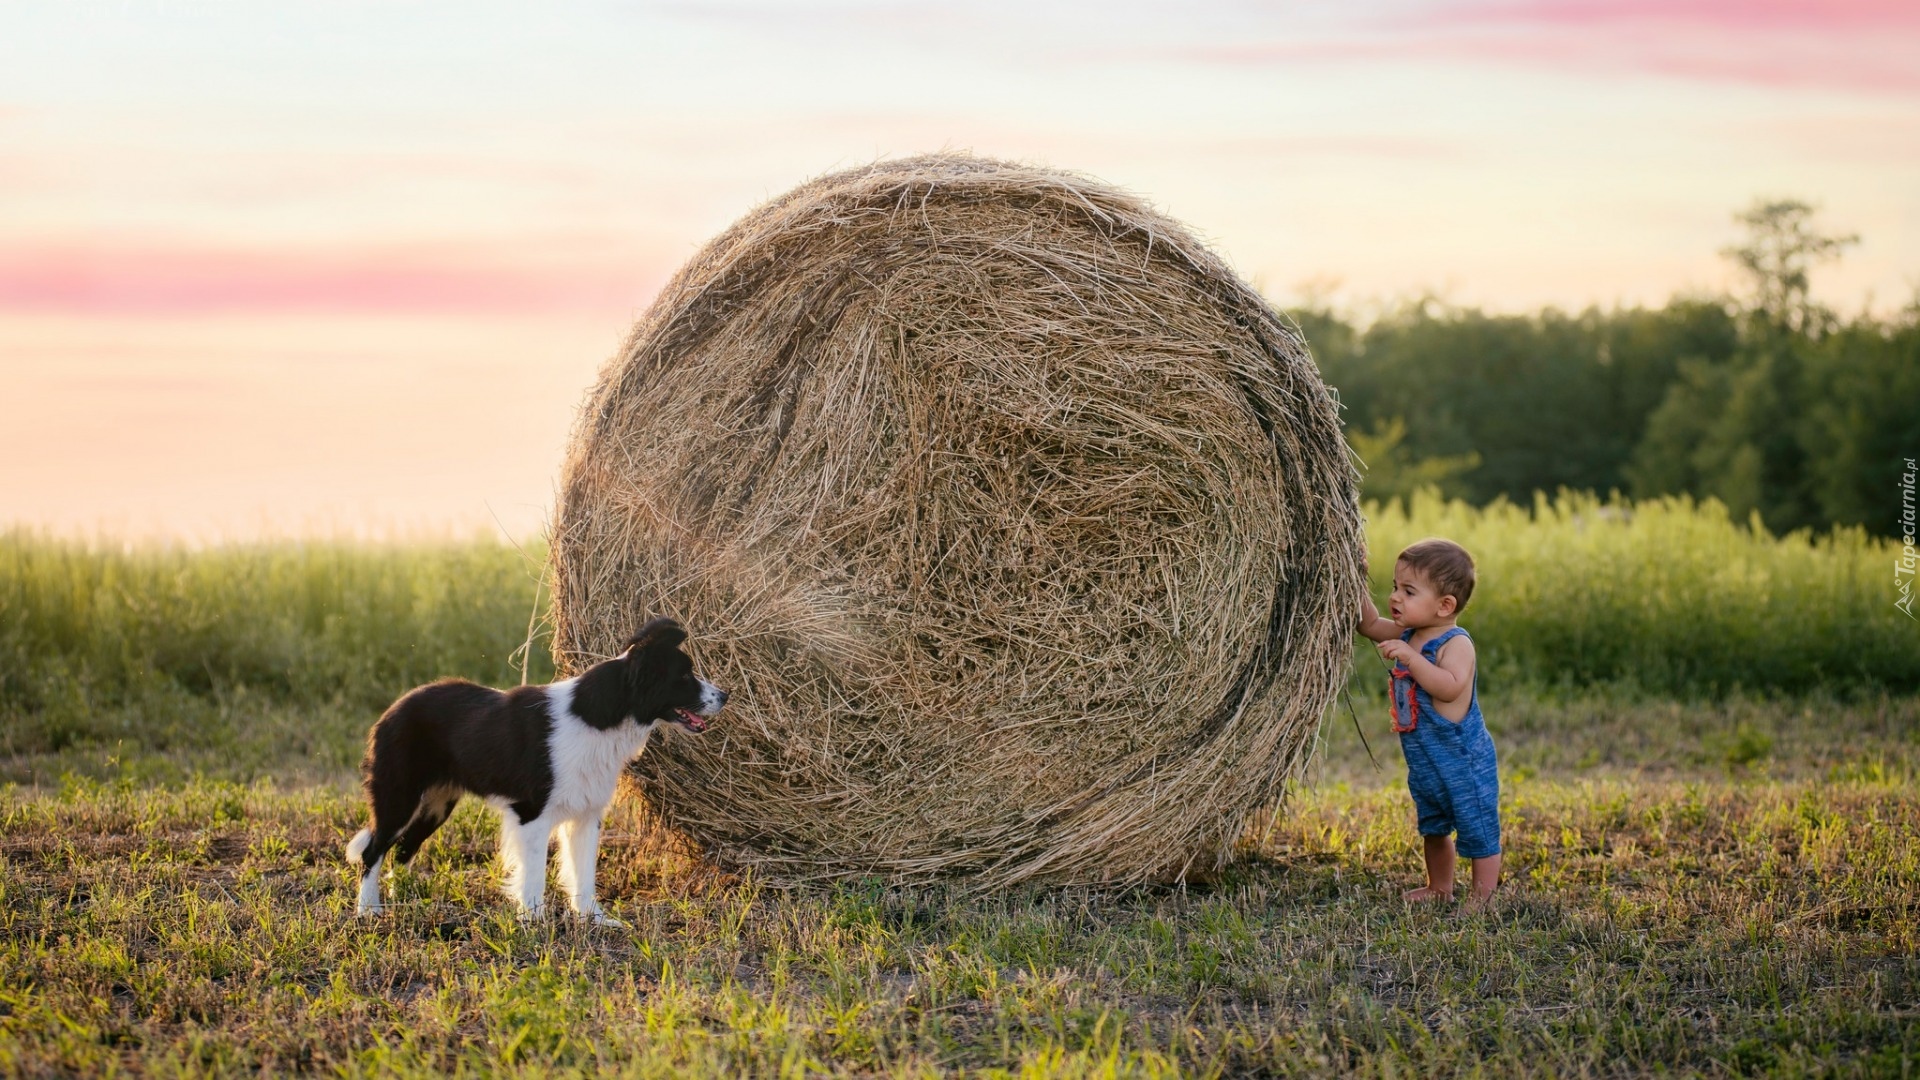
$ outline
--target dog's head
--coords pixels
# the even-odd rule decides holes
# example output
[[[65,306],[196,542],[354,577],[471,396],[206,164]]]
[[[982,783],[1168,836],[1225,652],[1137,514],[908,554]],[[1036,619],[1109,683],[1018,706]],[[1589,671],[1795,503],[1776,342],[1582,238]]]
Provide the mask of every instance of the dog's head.
[[[694,675],[692,661],[680,647],[687,637],[685,629],[672,618],[657,618],[648,622],[630,639],[620,657],[636,721],[644,724],[660,721],[673,722],[695,733],[705,730],[707,718],[719,713],[729,695]]]

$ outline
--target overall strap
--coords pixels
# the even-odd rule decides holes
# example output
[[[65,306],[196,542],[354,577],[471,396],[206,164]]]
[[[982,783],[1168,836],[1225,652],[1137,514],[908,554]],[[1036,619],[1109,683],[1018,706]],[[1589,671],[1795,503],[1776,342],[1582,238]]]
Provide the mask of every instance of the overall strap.
[[[1422,655],[1431,661],[1437,653],[1439,647],[1457,635],[1466,635],[1464,628],[1455,626],[1422,646],[1421,651]]]
[[[1397,661],[1390,670],[1389,701],[1393,730],[1403,735],[1413,732],[1417,727],[1419,715],[1418,687],[1404,661]],[[1408,642],[1415,631],[1410,628],[1400,634],[1401,642]],[[1399,685],[1403,680],[1406,684],[1404,698],[1406,709],[1404,716],[1401,707],[1403,696]]]

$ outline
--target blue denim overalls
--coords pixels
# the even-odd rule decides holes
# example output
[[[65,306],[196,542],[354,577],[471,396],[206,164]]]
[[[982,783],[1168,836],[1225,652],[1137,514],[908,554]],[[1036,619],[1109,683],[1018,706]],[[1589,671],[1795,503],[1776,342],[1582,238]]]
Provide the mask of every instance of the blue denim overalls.
[[[1477,667],[1467,715],[1456,723],[1440,715],[1426,690],[1406,676],[1406,665],[1397,662],[1394,669],[1400,675],[1391,681],[1396,717],[1412,716],[1413,728],[1399,733],[1408,769],[1408,785],[1419,815],[1419,832],[1424,836],[1442,836],[1457,832],[1457,853],[1464,858],[1480,858],[1500,853],[1499,792],[1495,748],[1477,702]],[[1454,627],[1423,645],[1420,654],[1433,663],[1441,646],[1456,635],[1466,635],[1465,629]],[[1409,641],[1413,630],[1404,631],[1400,640]]]

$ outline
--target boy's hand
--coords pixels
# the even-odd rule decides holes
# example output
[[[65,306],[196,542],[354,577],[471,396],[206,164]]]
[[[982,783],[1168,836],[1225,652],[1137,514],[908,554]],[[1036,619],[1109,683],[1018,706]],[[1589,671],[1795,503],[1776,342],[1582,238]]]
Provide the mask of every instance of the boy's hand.
[[[1404,662],[1411,666],[1411,660],[1419,657],[1421,652],[1406,641],[1396,639],[1383,642],[1378,645],[1379,655],[1388,660]]]
[[[1356,631],[1376,643],[1396,637],[1402,630],[1396,623],[1381,617],[1370,595],[1363,594],[1360,617],[1356,627]]]

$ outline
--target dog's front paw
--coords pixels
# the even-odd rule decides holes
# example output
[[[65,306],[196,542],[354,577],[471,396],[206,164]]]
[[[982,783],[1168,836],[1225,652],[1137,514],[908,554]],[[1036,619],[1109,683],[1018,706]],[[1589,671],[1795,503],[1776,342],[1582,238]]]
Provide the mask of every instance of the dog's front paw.
[[[545,909],[539,905],[534,907],[522,907],[517,910],[516,917],[521,923],[530,923],[540,921],[545,917]]]
[[[616,929],[628,929],[628,924],[601,911],[594,911],[589,917],[594,926]]]

